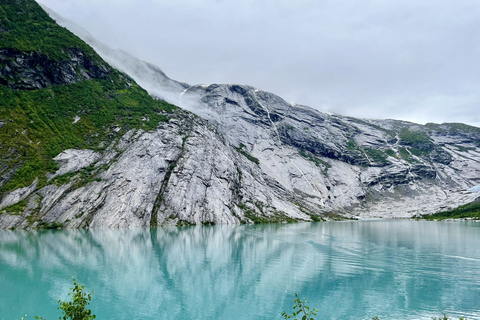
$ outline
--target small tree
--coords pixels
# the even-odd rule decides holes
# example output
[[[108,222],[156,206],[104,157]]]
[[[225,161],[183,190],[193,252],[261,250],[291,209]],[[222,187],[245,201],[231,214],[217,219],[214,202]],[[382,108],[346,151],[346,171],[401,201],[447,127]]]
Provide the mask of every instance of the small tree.
[[[73,279],[74,286],[69,294],[73,299],[70,301],[63,301],[59,300],[58,302],[60,305],[59,309],[61,309],[63,313],[63,317],[59,319],[68,320],[92,320],[96,318],[96,316],[92,314],[91,310],[86,308],[90,303],[93,292],[86,294],[84,285],[77,282],[76,279]]]
[[[312,311],[307,305],[308,302],[304,297],[303,300],[299,300],[298,294],[295,293],[294,305],[293,310],[294,308],[294,312],[290,315],[283,311],[282,315],[285,319],[289,319],[293,318],[293,320],[299,320],[297,319],[306,320],[313,320],[315,319],[311,316],[316,316],[316,312],[319,312],[314,307]]]
[[[58,309],[62,310],[63,316],[58,319],[61,320],[92,320],[96,318],[96,316],[92,314],[91,310],[86,307],[90,304],[93,292],[87,294],[85,291],[85,288],[83,284],[77,282],[77,280],[73,277],[73,282],[74,286],[71,291],[68,295],[72,297],[71,301],[64,301],[58,300],[59,305]],[[45,318],[36,316],[35,319],[46,320]]]

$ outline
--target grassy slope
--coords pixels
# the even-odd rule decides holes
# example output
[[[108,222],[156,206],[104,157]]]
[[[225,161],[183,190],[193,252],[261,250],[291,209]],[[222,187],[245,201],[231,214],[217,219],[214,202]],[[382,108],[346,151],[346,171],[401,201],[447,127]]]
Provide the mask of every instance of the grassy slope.
[[[0,3],[0,48],[9,48],[21,51],[32,51],[44,55],[52,60],[59,61],[68,59],[68,55],[64,49],[72,48],[81,49],[91,58],[96,62],[105,64],[92,48],[73,35],[66,29],[57,25],[55,21],[49,17],[35,1],[31,0],[2,0]]]
[[[422,215],[422,218],[429,220],[457,219],[468,218],[480,219],[480,199],[473,202],[448,211],[440,212],[430,215]]]
[[[147,93],[126,76],[112,69],[108,78],[103,80],[91,80],[69,85],[58,85],[38,90],[25,91],[10,89],[0,84],[0,119],[4,124],[0,129],[0,176],[9,172],[14,173],[6,183],[0,184],[0,196],[6,191],[29,185],[38,177],[41,186],[46,183],[46,172],[56,170],[56,165],[52,158],[62,151],[69,148],[87,148],[100,150],[117,136],[132,128],[154,129],[160,121],[164,121],[168,118],[160,112],[171,112],[175,107],[164,102],[152,99]],[[91,48],[67,30],[57,25],[34,0],[3,0],[0,5],[0,48],[12,48],[24,51],[34,51],[43,55],[49,59],[60,61],[69,57],[62,53],[69,48],[80,48],[94,61],[103,65],[107,65]],[[75,116],[81,117],[79,121],[73,125]],[[112,130],[112,125],[121,129],[117,132]]]

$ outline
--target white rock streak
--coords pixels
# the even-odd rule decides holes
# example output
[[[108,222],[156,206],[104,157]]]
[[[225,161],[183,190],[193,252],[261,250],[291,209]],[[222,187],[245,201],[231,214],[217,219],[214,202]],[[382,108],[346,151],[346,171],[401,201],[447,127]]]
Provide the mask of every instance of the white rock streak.
[[[277,129],[276,125],[272,120],[268,108],[259,101],[256,95],[259,90],[255,88],[254,92],[254,96],[257,102],[265,111],[270,122],[278,142],[278,146],[282,152],[284,156],[284,157],[288,158],[290,162],[299,172],[304,180],[309,184],[312,189],[312,190],[317,197],[322,198],[320,192],[306,177],[304,173],[300,168],[300,167],[296,165],[292,158],[290,157],[286,154]],[[323,198],[322,200],[321,199],[323,205]]]

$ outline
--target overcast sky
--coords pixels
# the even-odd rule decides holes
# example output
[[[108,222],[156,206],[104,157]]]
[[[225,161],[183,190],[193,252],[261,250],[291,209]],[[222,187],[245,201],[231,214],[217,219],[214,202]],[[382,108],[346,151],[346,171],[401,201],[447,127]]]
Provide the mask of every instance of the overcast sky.
[[[142,59],[158,65],[173,79],[193,84],[230,83],[248,84],[279,95],[289,102],[304,104],[318,109],[363,118],[390,118],[407,120],[420,123],[431,122],[463,122],[480,127],[480,0],[216,0],[38,0],[58,13],[83,27],[97,38],[113,48],[120,48]]]

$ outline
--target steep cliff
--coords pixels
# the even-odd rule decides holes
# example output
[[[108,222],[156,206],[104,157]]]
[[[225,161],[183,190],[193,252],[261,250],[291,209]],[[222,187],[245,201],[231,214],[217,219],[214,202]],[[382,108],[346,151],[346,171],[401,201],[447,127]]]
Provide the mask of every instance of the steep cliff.
[[[161,122],[166,120],[175,107],[164,102],[153,99],[129,77],[116,71],[100,58],[93,49],[67,30],[57,25],[34,0],[9,0],[0,3],[0,199],[1,215],[16,214],[22,210],[26,195],[38,190],[49,184],[49,175],[59,169],[57,162],[52,159],[65,149],[76,148],[102,151],[113,141],[133,128],[153,129]]]
[[[219,125],[222,132],[231,143],[256,158],[263,173],[276,181],[293,195],[300,199],[294,201],[310,212],[335,212],[350,215],[386,217],[410,217],[419,213],[429,213],[474,199],[477,195],[466,190],[480,183],[480,129],[462,124],[428,124],[424,126],[396,120],[364,120],[323,113],[304,106],[289,104],[279,97],[247,86],[229,85],[193,86],[182,94],[182,106]]]
[[[161,101],[154,101],[129,78],[115,70],[99,58],[74,58],[73,70],[80,76],[71,81],[47,82],[43,88],[12,85],[11,78],[0,85],[3,100],[9,103],[0,110],[0,128],[2,155],[0,170],[0,227],[112,227],[205,224],[330,219],[345,217],[410,217],[460,205],[475,199],[478,195],[472,187],[480,184],[480,129],[462,124],[433,124],[421,125],[395,120],[368,120],[323,113],[305,106],[289,104],[278,96],[249,86],[235,85],[190,85],[169,79],[159,68],[119,51],[109,49],[77,30],[78,34],[91,43],[115,67],[125,71],[153,95],[179,104],[186,112]],[[94,70],[104,70],[98,74],[83,72],[87,60],[96,61]],[[71,50],[62,49],[65,53],[59,64],[71,61]]]

